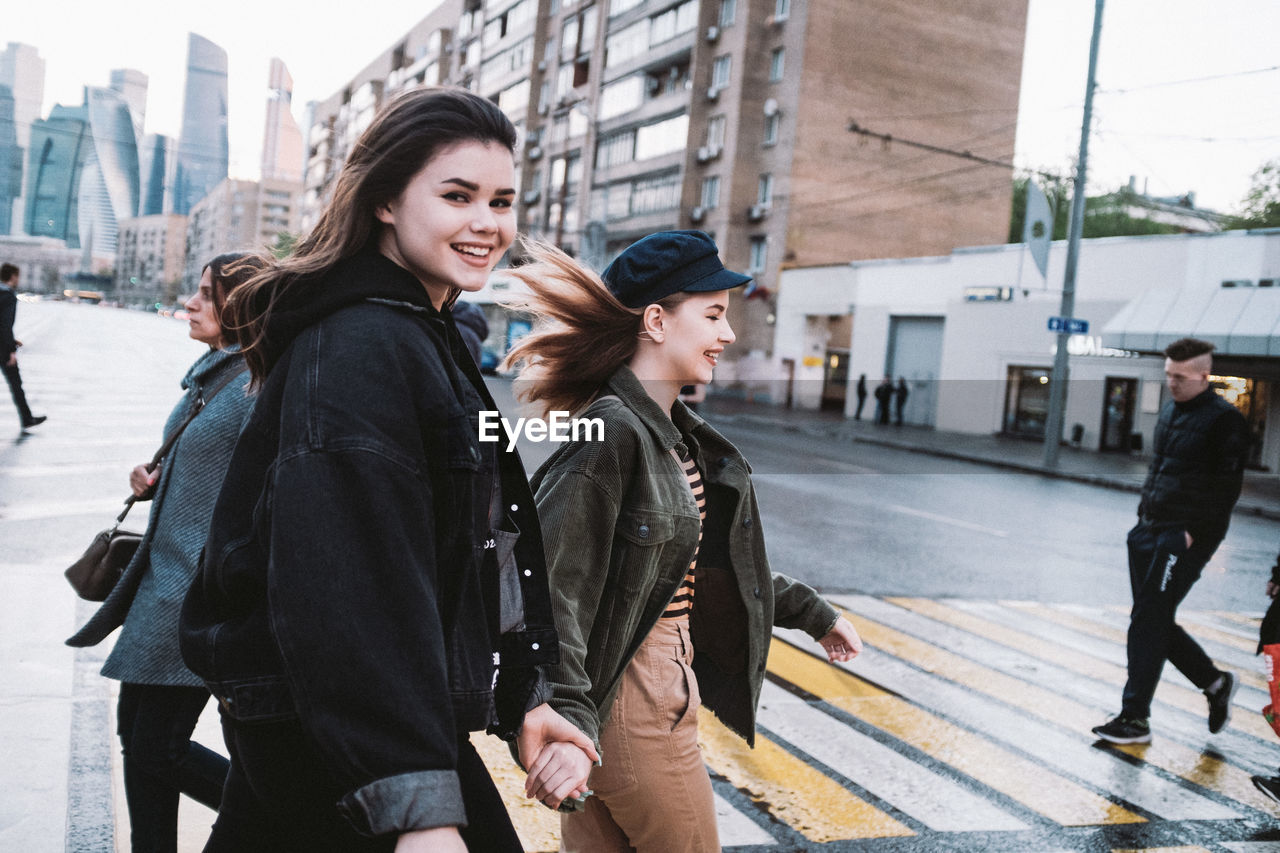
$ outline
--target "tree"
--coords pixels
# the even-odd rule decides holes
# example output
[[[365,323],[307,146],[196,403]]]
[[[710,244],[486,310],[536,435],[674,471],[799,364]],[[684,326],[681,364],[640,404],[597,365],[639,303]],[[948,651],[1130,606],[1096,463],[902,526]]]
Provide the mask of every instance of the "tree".
[[[1232,228],[1261,228],[1280,227],[1280,159],[1274,159],[1260,166],[1252,176],[1250,189],[1244,200],[1241,214],[1232,221]]]
[[[285,231],[277,233],[275,241],[270,250],[273,255],[278,259],[283,259],[291,254],[296,246],[300,239],[299,235]]]
[[[1130,214],[1133,202],[1142,200],[1141,196],[1125,187],[1116,192],[1086,198],[1082,234],[1083,238],[1181,233],[1182,229],[1177,226]],[[1070,188],[1064,179],[1054,180],[1041,176],[1037,180],[1049,201],[1054,217],[1052,240],[1065,240],[1068,232],[1071,202]],[[1032,177],[1015,179],[1008,242],[1022,242],[1028,184]]]

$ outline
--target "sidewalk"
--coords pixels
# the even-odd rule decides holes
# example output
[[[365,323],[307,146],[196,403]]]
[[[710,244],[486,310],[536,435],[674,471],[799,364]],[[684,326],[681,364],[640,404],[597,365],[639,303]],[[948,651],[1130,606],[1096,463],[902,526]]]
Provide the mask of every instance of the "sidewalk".
[[[788,409],[716,395],[705,400],[699,413],[710,420],[746,424],[759,423],[806,434],[987,465],[1018,472],[1065,479],[1139,494],[1150,460],[1149,456],[1109,453],[1063,445],[1056,468],[1047,468],[1042,461],[1044,447],[1041,442],[993,434],[976,434],[944,431],[918,426],[880,426],[867,419],[853,420],[838,413]],[[1280,477],[1271,472],[1247,471],[1236,512],[1280,521]]]

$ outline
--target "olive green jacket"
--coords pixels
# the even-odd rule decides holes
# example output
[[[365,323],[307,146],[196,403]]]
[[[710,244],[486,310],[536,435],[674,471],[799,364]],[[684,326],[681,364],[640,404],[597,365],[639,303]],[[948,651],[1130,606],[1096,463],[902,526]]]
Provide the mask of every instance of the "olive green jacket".
[[[581,416],[604,421],[604,441],[577,440],[562,446],[535,474],[532,480],[544,535],[553,612],[560,641],[560,662],[550,670],[554,708],[597,742],[627,665],[676,592],[698,548],[698,569],[691,625],[695,654],[693,666],[704,705],[753,745],[755,718],[773,626],[802,629],[817,639],[830,630],[839,614],[810,587],[770,571],[749,467],[737,448],[677,400],[669,418],[646,392],[630,369],[623,366],[611,378],[600,396]],[[678,445],[694,455],[705,483],[707,516],[699,549],[699,513],[683,473],[670,451]]]

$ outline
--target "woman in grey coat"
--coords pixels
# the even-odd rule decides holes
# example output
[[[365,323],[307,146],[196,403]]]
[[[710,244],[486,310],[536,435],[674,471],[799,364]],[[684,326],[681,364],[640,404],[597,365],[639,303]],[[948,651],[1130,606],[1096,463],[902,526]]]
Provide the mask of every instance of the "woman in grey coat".
[[[166,440],[185,422],[201,398],[206,402],[154,472],[139,464],[130,474],[130,485],[136,497],[153,500],[147,529],[137,552],[108,598],[84,627],[66,642],[73,646],[93,646],[124,625],[101,674],[121,681],[117,718],[124,759],[125,790],[130,816],[133,853],[176,851],[179,793],[185,793],[211,808],[218,809],[229,761],[190,739],[209,695],[202,681],[184,666],[178,647],[178,619],[183,599],[195,573],[213,508],[241,428],[254,402],[247,394],[249,375],[237,345],[225,345],[232,337],[220,318],[228,293],[258,271],[258,261],[241,254],[223,254],[205,266],[198,291],[187,303],[191,337],[211,347],[195,362],[181,382],[185,393],[169,416],[163,433]]]

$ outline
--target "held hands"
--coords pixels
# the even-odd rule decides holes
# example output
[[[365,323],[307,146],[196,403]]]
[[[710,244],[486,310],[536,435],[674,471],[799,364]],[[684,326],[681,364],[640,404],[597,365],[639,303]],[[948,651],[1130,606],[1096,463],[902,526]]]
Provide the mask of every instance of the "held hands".
[[[845,617],[840,616],[831,630],[818,641],[827,653],[829,662],[848,661],[857,656],[862,650],[862,642],[853,626]]]
[[[536,798],[549,808],[556,809],[567,798],[580,798],[589,792],[586,782],[594,763],[599,761],[599,756],[590,738],[545,703],[527,712],[517,739],[517,747],[521,763],[529,770],[524,792],[527,797]]]
[[[138,465],[130,473],[130,486],[135,496],[139,498],[148,498],[160,476],[159,466],[153,471],[148,471],[146,465]]]
[[[1279,592],[1280,594],[1280,585],[1278,585],[1273,581],[1268,581],[1266,587],[1266,593],[1268,597],[1274,599]]]
[[[394,853],[467,853],[467,848],[457,828],[452,825],[404,833],[398,837]]]

